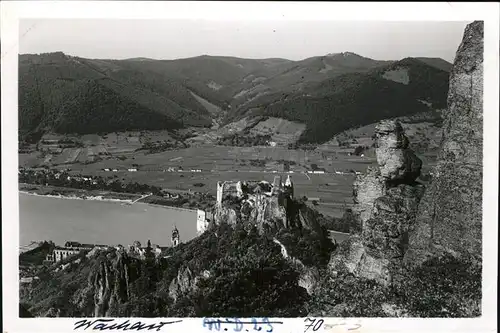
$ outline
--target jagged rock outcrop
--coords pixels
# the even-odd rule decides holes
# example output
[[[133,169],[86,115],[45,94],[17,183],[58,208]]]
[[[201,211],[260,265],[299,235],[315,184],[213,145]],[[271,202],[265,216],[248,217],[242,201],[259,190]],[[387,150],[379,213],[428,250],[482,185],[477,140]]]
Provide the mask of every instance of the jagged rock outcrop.
[[[358,176],[353,186],[354,204],[353,211],[359,224],[357,232],[347,241],[343,242],[337,251],[332,254],[329,266],[332,271],[336,272],[343,271],[387,285],[392,282],[392,271],[400,264],[408,244],[408,233],[414,220],[418,205],[424,191],[424,187],[414,181],[419,177],[422,164],[421,160],[408,148],[409,142],[400,123],[389,119],[378,124],[376,128],[377,144],[376,152],[378,167],[367,168],[367,174]]]
[[[305,289],[309,295],[312,295],[317,285],[320,278],[319,274],[319,270],[315,267],[308,267],[303,264],[300,260],[289,255],[285,245],[281,243],[277,238],[273,238],[273,242],[280,246],[283,258],[287,260],[299,273],[299,280],[298,282],[299,286]]]
[[[364,225],[362,233],[363,241],[369,253],[379,258],[394,259],[402,259],[407,249],[409,236],[408,233],[413,221],[415,221],[418,205],[425,188],[421,185],[411,186],[406,184],[402,184],[395,187],[389,188],[385,195],[376,199],[373,206],[372,216]]]
[[[286,208],[279,202],[280,198],[276,196],[267,197],[263,195],[257,197],[254,208],[251,212],[248,220],[253,222],[254,220],[259,229],[263,229],[263,225],[269,224],[272,229],[278,229],[286,226],[287,216]]]
[[[108,312],[117,304],[126,302],[130,296],[131,274],[134,278],[139,275],[140,271],[131,272],[131,261],[136,259],[130,258],[125,252],[116,252],[116,258],[112,260],[101,261],[98,269],[89,276],[89,287],[94,290],[94,317],[100,317],[117,315]]]
[[[73,295],[72,302],[79,311],[88,315],[96,317],[117,316],[115,312],[118,305],[127,302],[130,298],[130,287],[132,283],[140,274],[140,266],[137,259],[129,257],[125,252],[118,251],[112,254],[108,253],[106,258],[96,258],[92,257],[91,260],[96,261],[96,265],[92,268],[88,278],[88,283],[81,289]]]
[[[469,255],[480,260],[482,256],[482,183],[483,119],[483,37],[484,31],[483,22],[477,20],[466,27],[461,44],[458,49],[451,74],[448,98],[448,108],[444,114],[443,136],[433,179],[420,204],[415,227],[410,236],[408,250],[405,256],[405,262],[409,264],[419,264],[429,257],[447,252],[457,255]]]
[[[409,142],[400,123],[396,121],[381,121],[376,128],[377,142],[376,157],[381,176],[391,182],[401,182],[410,183],[414,181],[420,174],[422,162],[409,147]]]
[[[388,285],[391,281],[391,276],[389,271],[390,263],[387,259],[375,257],[369,254],[360,236],[353,236],[341,243],[339,247],[332,256],[329,265],[330,270],[336,273],[340,273],[343,272],[352,274],[359,277],[374,280],[384,285]]]
[[[306,290],[309,295],[313,294],[317,286],[320,279],[320,275],[319,270],[315,267],[308,267],[303,270],[299,276],[299,278],[298,285]]]
[[[400,184],[405,184],[414,185],[416,180],[420,174],[422,162],[409,147],[409,142],[400,123],[393,120],[386,120],[379,123],[376,127],[376,149],[377,167],[368,167],[365,175],[359,175],[356,179],[353,186],[354,206],[353,210],[358,216],[362,229],[367,220],[371,218],[375,201],[379,198],[387,194],[387,190]]]
[[[360,225],[358,229],[361,230],[363,225],[371,216],[373,205],[376,199],[384,195],[386,188],[386,184],[378,168],[373,168],[369,167],[365,175],[359,175],[356,179],[353,185],[353,200],[355,204],[352,211],[357,215]]]
[[[189,268],[190,267],[181,267],[178,271],[176,276],[171,282],[169,288],[169,295],[175,302],[180,295],[189,291],[194,287],[195,283],[195,276]]]
[[[210,272],[207,270],[203,271],[200,275],[195,275],[189,267],[181,267],[178,271],[177,275],[171,282],[169,286],[169,297],[173,299],[175,303],[179,297],[184,294],[190,293],[196,291],[197,285],[200,279],[210,278]]]

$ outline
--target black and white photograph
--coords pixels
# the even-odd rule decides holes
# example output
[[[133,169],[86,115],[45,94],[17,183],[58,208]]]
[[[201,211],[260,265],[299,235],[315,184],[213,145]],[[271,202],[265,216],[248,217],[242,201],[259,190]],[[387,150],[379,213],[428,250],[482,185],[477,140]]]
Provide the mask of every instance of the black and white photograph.
[[[491,152],[498,163],[498,150],[486,152],[483,96],[485,89],[485,20],[326,20],[162,19],[29,17],[19,19],[16,53],[17,74],[15,91],[17,104],[17,138],[12,135],[10,144],[17,142],[17,186],[8,193],[18,204],[18,245],[9,254],[17,258],[19,318],[391,318],[480,318],[484,311],[484,234],[487,223],[497,225],[498,220],[484,218],[484,155]]]

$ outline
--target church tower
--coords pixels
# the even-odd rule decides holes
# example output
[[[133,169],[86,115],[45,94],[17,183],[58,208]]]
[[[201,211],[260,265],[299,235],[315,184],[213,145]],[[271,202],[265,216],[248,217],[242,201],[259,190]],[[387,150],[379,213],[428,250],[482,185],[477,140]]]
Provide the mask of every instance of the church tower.
[[[180,241],[179,232],[175,225],[174,228],[172,231],[172,236],[171,240],[172,242],[172,246],[174,247],[178,246],[178,245]]]

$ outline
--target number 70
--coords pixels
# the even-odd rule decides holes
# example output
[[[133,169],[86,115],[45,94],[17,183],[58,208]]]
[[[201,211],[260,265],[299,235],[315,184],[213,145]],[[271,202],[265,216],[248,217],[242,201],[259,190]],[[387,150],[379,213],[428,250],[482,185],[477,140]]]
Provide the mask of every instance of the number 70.
[[[324,320],[322,319],[317,320],[315,319],[307,318],[303,321],[308,322],[310,323],[306,325],[304,332],[307,332],[312,326],[312,330],[315,331],[316,331],[321,328],[321,327],[324,322]]]

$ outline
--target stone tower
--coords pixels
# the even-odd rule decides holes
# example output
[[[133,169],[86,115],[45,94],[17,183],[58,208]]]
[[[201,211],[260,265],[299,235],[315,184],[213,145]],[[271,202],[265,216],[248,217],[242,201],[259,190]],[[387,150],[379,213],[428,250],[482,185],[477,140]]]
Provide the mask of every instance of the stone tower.
[[[294,198],[293,197],[294,192],[293,183],[291,179],[290,175],[288,175],[286,180],[284,186],[287,192],[290,196],[290,198]]]
[[[224,182],[217,181],[217,205],[219,208],[222,204],[223,193],[224,187]]]
[[[172,246],[175,247],[179,244],[180,240],[179,233],[178,229],[175,226],[174,229],[172,231],[172,236],[171,240],[172,242]]]

